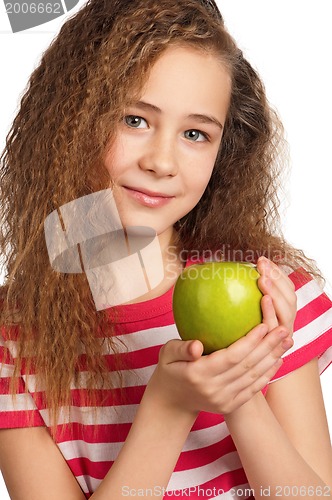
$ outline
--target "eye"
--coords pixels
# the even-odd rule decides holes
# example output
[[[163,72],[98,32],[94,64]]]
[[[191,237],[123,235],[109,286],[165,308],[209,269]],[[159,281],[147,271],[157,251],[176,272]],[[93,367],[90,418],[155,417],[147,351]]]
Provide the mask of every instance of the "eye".
[[[192,129],[193,130],[188,130],[184,132],[184,137],[193,142],[203,142],[208,141],[208,135],[198,130]]]
[[[145,119],[139,116],[133,115],[128,115],[124,117],[124,120],[127,125],[132,128],[148,128],[148,125]]]

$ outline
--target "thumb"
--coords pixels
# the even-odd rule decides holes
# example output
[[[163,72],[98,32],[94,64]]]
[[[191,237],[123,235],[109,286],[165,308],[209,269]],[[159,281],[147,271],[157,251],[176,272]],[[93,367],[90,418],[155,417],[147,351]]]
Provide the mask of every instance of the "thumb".
[[[203,350],[203,345],[199,340],[194,340],[184,341],[175,339],[169,341],[161,348],[160,353],[160,359],[164,363],[169,364],[178,361],[194,361],[202,356]]]

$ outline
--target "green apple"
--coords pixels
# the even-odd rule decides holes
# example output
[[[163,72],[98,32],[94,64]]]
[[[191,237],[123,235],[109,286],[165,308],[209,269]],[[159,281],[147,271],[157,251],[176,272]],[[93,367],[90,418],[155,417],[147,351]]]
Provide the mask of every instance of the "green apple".
[[[238,262],[210,262],[189,266],[184,269],[176,282],[173,295],[173,310],[174,318],[180,337],[184,340],[198,339],[203,343],[205,355],[226,347],[245,335],[262,321],[261,301],[262,295],[257,282],[260,275],[253,264]]]

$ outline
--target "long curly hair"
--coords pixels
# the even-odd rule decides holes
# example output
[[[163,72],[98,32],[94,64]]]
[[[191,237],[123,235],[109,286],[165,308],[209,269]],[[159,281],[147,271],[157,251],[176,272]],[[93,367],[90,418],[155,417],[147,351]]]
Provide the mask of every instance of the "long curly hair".
[[[222,246],[233,251],[254,252],[256,257],[263,254],[281,259],[294,267],[300,263],[313,273],[317,271],[313,262],[285,242],[279,229],[278,196],[282,126],[267,100],[262,82],[226,30],[221,16],[212,0],[90,0],[77,14],[68,20],[41,59],[40,63],[31,76],[16,117],[8,134],[5,149],[1,157],[0,184],[0,250],[6,270],[6,280],[1,292],[0,323],[6,338],[17,340],[17,352],[12,387],[13,394],[17,389],[17,380],[21,372],[36,375],[37,387],[43,388],[46,407],[50,409],[54,427],[61,407],[70,406],[70,387],[73,381],[79,386],[79,372],[83,365],[89,376],[87,383],[92,404],[97,404],[95,387],[113,388],[115,377],[122,373],[116,354],[119,349],[113,327],[106,312],[96,310],[85,274],[60,274],[51,267],[45,242],[44,221],[51,212],[68,202],[109,187],[110,178],[103,162],[105,152],[115,136],[118,124],[129,101],[139,95],[155,61],[170,45],[189,46],[214,54],[227,66],[232,79],[231,102],[221,146],[211,179],[204,195],[196,207],[177,224],[177,245],[179,249],[216,250]],[[111,374],[103,355],[106,342],[108,351],[114,354]]]

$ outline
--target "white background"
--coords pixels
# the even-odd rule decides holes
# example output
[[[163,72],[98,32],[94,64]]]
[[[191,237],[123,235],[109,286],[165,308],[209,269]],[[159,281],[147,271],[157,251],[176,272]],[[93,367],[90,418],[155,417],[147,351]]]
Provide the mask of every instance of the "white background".
[[[330,0],[217,0],[228,27],[247,57],[258,70],[265,81],[268,97],[280,114],[285,126],[291,154],[292,169],[287,186],[283,207],[284,232],[293,245],[303,249],[308,256],[315,258],[328,281],[327,288],[330,294],[332,289],[331,231],[330,204],[331,190],[328,173],[331,168],[332,73],[329,69],[332,43],[332,32],[330,28],[331,10]],[[41,54],[52,40],[66,16],[25,32],[12,34],[2,1],[0,7],[0,149],[4,146],[5,135],[15,114],[19,97],[25,86],[30,73],[37,63]],[[322,375],[323,390],[330,428],[332,431],[332,396],[331,391],[332,369]],[[0,500],[9,499],[0,477]],[[81,1],[70,15],[85,2]]]

